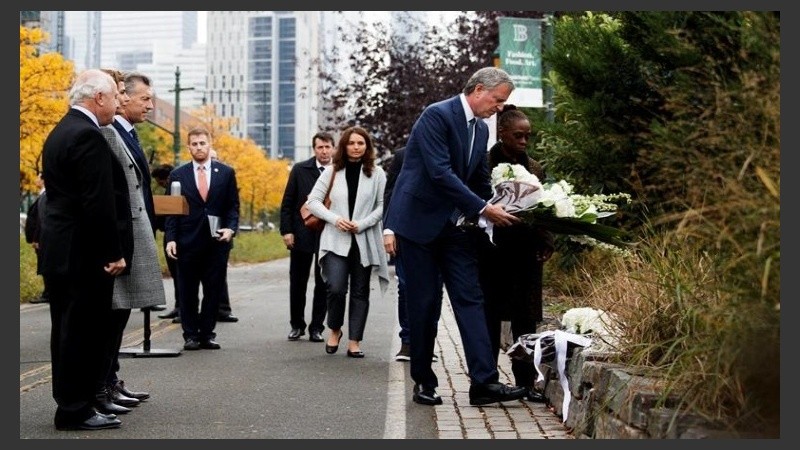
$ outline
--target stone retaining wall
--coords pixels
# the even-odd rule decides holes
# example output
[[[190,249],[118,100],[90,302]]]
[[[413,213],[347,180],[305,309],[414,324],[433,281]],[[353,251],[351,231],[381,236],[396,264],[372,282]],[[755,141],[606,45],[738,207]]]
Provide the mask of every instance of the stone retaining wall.
[[[601,439],[663,439],[736,438],[741,436],[715,428],[700,417],[688,414],[678,414],[674,408],[677,403],[673,398],[659,403],[663,393],[659,380],[640,375],[630,368],[608,362],[610,354],[577,347],[566,363],[566,372],[571,399],[565,424],[576,438]],[[563,406],[564,392],[559,381],[555,361],[542,365],[545,378],[542,386],[545,394],[557,415],[563,418]]]

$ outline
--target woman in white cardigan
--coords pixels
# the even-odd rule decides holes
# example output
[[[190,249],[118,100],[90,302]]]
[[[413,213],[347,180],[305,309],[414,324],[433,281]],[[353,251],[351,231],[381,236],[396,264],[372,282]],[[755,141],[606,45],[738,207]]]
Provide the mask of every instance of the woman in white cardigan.
[[[384,170],[375,164],[376,153],[368,132],[361,127],[350,127],[342,133],[332,162],[319,177],[309,196],[308,207],[313,214],[326,222],[320,238],[319,261],[322,276],[328,285],[328,297],[327,325],[332,331],[326,342],[326,353],[331,354],[336,352],[343,334],[344,312],[349,283],[348,334],[347,356],[357,358],[365,357],[360,345],[362,340],[369,309],[370,278],[373,270],[377,273],[382,295],[386,290],[389,283],[387,257],[383,246],[382,229],[383,201],[386,178]],[[329,208],[324,207],[323,201],[331,183]]]

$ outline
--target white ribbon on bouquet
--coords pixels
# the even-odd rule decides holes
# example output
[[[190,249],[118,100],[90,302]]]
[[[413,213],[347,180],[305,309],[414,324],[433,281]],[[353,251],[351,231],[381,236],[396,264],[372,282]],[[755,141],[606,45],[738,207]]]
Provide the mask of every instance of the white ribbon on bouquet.
[[[539,337],[534,341],[532,350],[527,346],[523,344],[523,336],[520,336],[519,340],[509,348],[506,354],[510,355],[515,352],[518,352],[520,348],[525,351],[528,355],[533,352],[533,364],[538,374],[536,382],[544,381],[544,375],[540,367],[542,359],[542,338],[553,336],[555,351],[555,358],[560,384],[564,394],[562,405],[562,422],[566,421],[568,414],[571,397],[568,380],[565,372],[568,344],[572,343],[578,346],[587,347],[592,344],[592,339],[586,336],[567,332],[560,330],[554,330],[535,334]]]

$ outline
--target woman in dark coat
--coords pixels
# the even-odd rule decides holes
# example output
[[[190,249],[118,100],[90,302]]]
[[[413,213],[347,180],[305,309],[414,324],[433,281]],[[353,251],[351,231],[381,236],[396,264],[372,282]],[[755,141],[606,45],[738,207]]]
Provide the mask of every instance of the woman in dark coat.
[[[542,321],[542,290],[543,264],[553,253],[553,237],[548,231],[522,223],[507,227],[494,228],[493,245],[483,232],[479,242],[479,259],[480,281],[484,295],[486,316],[495,357],[499,356],[501,328],[502,321],[510,321],[514,341],[522,334],[536,333],[536,323]],[[519,164],[543,181],[544,175],[541,164],[529,157],[526,152],[531,126],[527,115],[508,104],[498,118],[498,141],[489,151],[488,163],[490,171],[500,163]],[[544,401],[543,397],[533,389],[536,373],[532,363],[512,359],[512,369],[516,385],[530,388],[527,397],[531,401]]]

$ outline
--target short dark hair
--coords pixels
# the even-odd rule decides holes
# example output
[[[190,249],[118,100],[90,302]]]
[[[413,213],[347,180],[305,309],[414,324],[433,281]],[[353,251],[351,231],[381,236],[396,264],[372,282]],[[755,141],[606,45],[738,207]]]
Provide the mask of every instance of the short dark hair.
[[[134,91],[134,85],[136,81],[140,81],[142,83],[146,86],[151,86],[151,82],[150,78],[146,75],[142,73],[134,71],[128,71],[124,73],[124,79],[125,87],[127,91]]]
[[[331,133],[327,132],[317,132],[312,138],[312,149],[313,149],[315,145],[315,141],[318,139],[328,142],[329,142],[333,145],[335,145],[335,141],[333,136]]]

